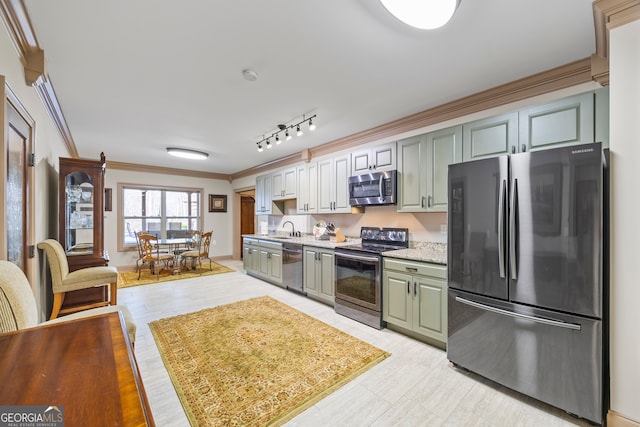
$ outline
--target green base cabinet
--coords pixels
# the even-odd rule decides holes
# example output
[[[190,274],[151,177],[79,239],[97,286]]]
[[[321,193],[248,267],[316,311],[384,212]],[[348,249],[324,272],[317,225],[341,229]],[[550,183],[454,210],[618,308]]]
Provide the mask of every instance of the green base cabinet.
[[[283,286],[282,271],[282,244],[280,243],[250,238],[244,238],[243,243],[243,267],[247,274],[251,275],[282,287]]]
[[[383,320],[389,324],[397,326],[445,344],[447,337],[447,285],[446,281],[447,271],[446,266],[391,258],[384,258],[383,275]]]
[[[303,255],[303,288],[305,293],[310,297],[333,306],[335,302],[334,279],[335,272],[334,259],[334,250],[328,249],[304,246]]]

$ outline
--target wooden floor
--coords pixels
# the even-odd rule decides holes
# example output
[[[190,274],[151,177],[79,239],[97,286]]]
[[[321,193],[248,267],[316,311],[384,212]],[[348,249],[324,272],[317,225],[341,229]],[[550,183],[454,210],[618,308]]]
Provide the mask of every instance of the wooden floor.
[[[246,275],[242,271],[242,264],[237,261],[219,261],[239,271],[202,278],[188,279],[119,290],[118,303],[128,306],[138,326],[135,353],[154,417],[158,426],[190,426],[164,366],[148,326],[150,321],[263,295],[268,295],[333,326],[389,352],[393,355],[388,358],[289,422],[286,426],[431,426],[550,426],[591,425],[561,411],[491,383],[475,375],[453,368],[447,360],[445,352],[387,329],[379,331],[337,314],[328,306]]]

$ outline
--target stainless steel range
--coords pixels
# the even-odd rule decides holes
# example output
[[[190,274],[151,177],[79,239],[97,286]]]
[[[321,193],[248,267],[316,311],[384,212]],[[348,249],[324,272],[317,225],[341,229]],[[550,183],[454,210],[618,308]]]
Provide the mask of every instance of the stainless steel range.
[[[338,313],[378,329],[382,329],[385,325],[382,319],[382,252],[391,250],[408,248],[408,228],[392,228],[362,227],[360,234],[362,241],[361,245],[343,246],[335,249],[335,311]]]

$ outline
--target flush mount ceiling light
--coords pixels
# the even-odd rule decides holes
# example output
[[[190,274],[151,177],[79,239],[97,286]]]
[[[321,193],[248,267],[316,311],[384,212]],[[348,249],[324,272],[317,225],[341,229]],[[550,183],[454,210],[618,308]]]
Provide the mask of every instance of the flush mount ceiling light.
[[[203,160],[209,157],[208,153],[196,150],[182,148],[172,147],[167,147],[166,149],[169,154],[173,156],[182,158],[199,160]]]
[[[383,6],[393,15],[398,19],[406,24],[419,29],[435,29],[441,27],[447,23],[452,17],[460,3],[461,0],[424,0],[420,1],[412,0],[380,0]]]
[[[313,132],[316,128],[315,123],[311,120],[317,117],[315,114],[307,118],[306,115],[302,115],[302,120],[289,124],[278,124],[277,129],[270,133],[270,136],[264,136],[268,134],[263,134],[263,138],[256,143],[259,152],[263,152],[263,144],[269,149],[273,147],[272,146],[270,139],[275,137],[276,145],[281,144],[284,140],[288,141],[292,139],[291,133],[288,131],[291,129],[296,129],[296,135],[300,136],[304,134],[300,126],[307,122],[308,122],[309,130]],[[284,134],[284,139],[279,135],[282,133]]]

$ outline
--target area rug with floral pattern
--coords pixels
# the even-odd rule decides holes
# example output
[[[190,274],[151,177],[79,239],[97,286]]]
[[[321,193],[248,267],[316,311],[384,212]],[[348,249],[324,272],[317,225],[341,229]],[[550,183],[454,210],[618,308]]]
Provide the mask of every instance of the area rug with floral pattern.
[[[224,273],[235,271],[234,269],[228,267],[212,261],[210,270],[208,262],[202,263],[202,268],[198,267],[194,269],[184,268],[176,274],[167,270],[162,270],[158,277],[148,269],[143,269],[140,273],[140,279],[138,279],[138,273],[134,271],[119,272],[117,285],[119,289],[136,286],[183,279],[205,276]]]
[[[151,322],[150,327],[163,360],[189,420],[193,426],[250,426],[281,425],[386,358],[390,354],[318,320],[270,297],[264,296]]]

